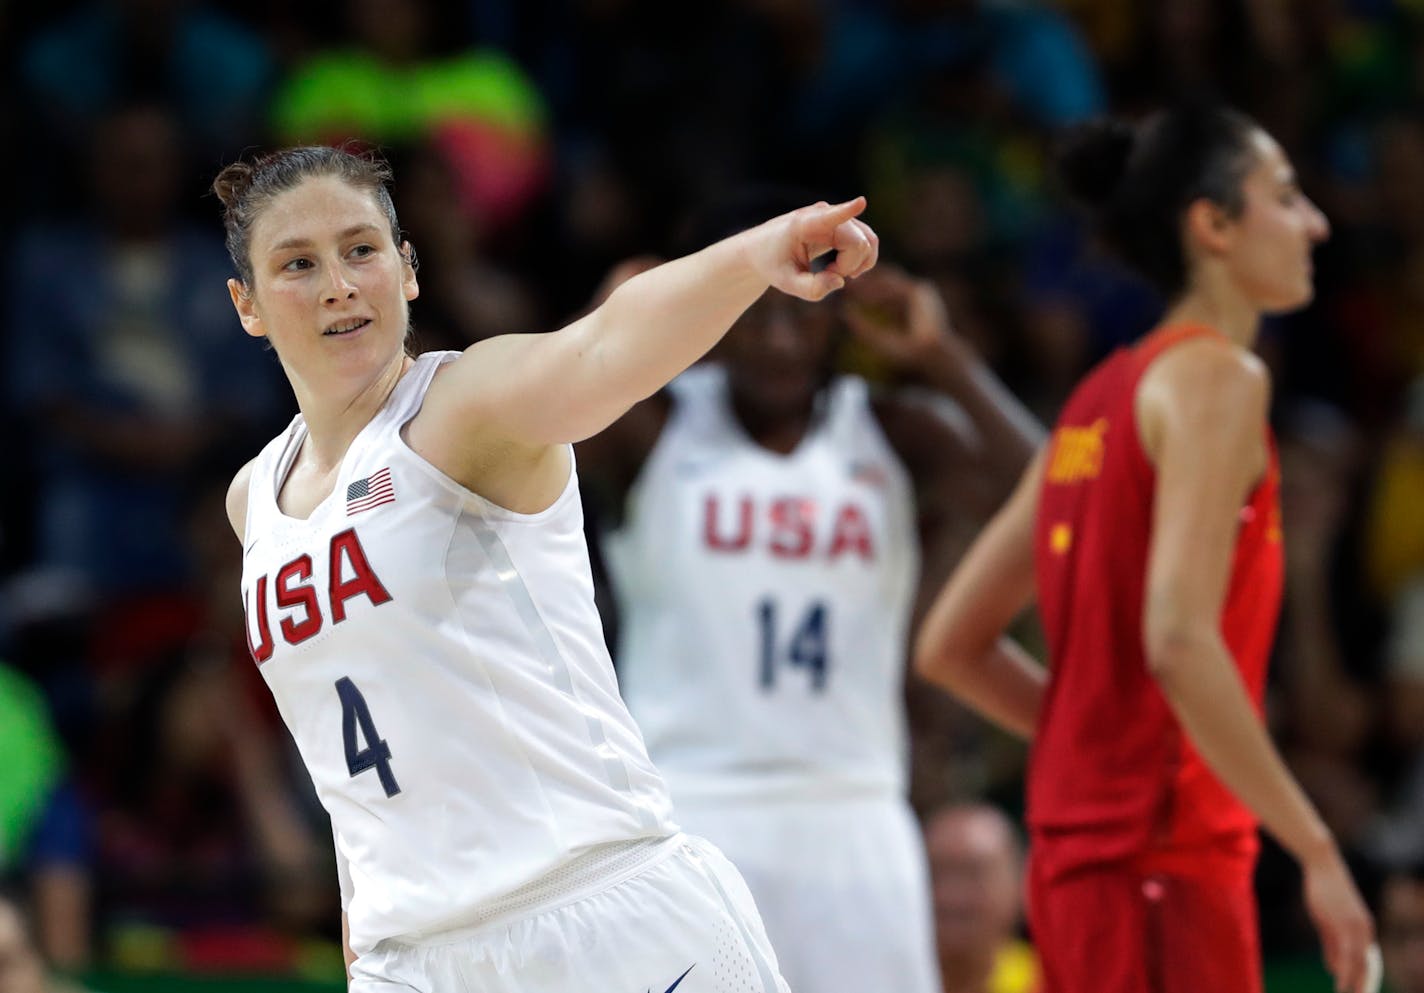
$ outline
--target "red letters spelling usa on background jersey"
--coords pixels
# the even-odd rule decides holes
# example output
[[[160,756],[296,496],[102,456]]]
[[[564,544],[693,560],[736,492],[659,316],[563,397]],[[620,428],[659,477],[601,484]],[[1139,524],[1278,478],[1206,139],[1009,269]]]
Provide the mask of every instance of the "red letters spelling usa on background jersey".
[[[1255,818],[1216,778],[1195,751],[1146,665],[1142,623],[1156,473],[1139,440],[1133,402],[1140,378],[1154,359],[1187,339],[1216,333],[1200,326],[1163,328],[1103,361],[1074,391],[1057,422],[1047,457],[1036,522],[1035,549],[1039,606],[1050,653],[1051,679],[1030,758],[1027,817],[1041,851],[1057,870],[1105,860],[1128,859],[1144,867],[1209,872],[1213,861],[1197,857],[1205,851],[1250,859],[1256,851]],[[1259,713],[1283,586],[1283,554],[1279,518],[1279,472],[1274,442],[1266,425],[1270,468],[1240,511],[1240,526],[1222,624],[1224,638]]]

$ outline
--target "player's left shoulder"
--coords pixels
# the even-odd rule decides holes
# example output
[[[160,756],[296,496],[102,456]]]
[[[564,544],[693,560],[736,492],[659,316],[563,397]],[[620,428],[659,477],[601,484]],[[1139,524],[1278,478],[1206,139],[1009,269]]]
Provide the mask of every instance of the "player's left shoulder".
[[[259,459],[255,456],[240,468],[229,485],[225,498],[225,507],[230,525],[241,543],[246,543],[246,529],[249,495],[254,468]]]

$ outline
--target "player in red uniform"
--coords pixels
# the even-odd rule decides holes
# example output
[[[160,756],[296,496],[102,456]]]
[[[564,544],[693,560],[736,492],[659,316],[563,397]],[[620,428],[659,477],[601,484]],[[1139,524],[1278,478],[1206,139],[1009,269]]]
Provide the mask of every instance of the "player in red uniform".
[[[1170,302],[1162,323],[1135,346],[1119,350],[1089,374],[1066,404],[1049,443],[942,590],[919,635],[918,669],[1008,729],[1033,738],[1028,784],[1030,926],[1043,957],[1045,993],[1259,993],[1262,985],[1252,878],[1259,820],[1302,865],[1306,902],[1339,990],[1362,993],[1374,927],[1333,838],[1280,759],[1261,721],[1262,691],[1283,586],[1277,463],[1267,421],[1270,375],[1251,351],[1262,314],[1298,309],[1312,298],[1311,249],[1329,234],[1326,219],[1302,193],[1282,149],[1258,125],[1231,110],[1160,111],[1137,126],[1102,120],[1077,129],[1064,143],[1059,170],[1070,191],[1092,210],[1105,243],[1157,284]],[[1003,634],[1036,595],[1049,650],[1047,672]]]

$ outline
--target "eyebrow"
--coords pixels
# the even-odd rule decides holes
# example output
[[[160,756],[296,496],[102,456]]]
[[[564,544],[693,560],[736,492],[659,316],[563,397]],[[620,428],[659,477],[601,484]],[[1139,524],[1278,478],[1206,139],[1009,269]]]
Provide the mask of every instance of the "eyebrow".
[[[310,239],[302,237],[295,237],[282,240],[269,250],[274,253],[297,248],[308,247],[311,243]],[[366,231],[376,231],[380,230],[373,224],[364,222],[352,226],[339,233],[337,240],[345,240]]]

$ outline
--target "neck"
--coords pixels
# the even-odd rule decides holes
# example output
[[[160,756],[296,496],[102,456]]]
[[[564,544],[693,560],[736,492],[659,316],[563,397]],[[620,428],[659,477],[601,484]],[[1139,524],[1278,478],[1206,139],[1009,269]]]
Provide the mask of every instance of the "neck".
[[[749,437],[760,446],[787,455],[798,446],[809,429],[815,410],[815,399],[794,409],[770,410],[751,405],[743,398],[734,393],[731,397],[731,404],[735,418]]]
[[[366,382],[344,391],[328,386],[318,387],[309,380],[303,381],[293,377],[293,387],[307,427],[307,448],[315,467],[328,468],[338,464],[357,435],[374,417],[384,404],[413,360],[402,352],[395,360]]]
[[[1198,324],[1210,327],[1247,350],[1254,348],[1260,325],[1260,310],[1222,276],[1199,272],[1193,286],[1170,307],[1164,319],[1163,324]]]

